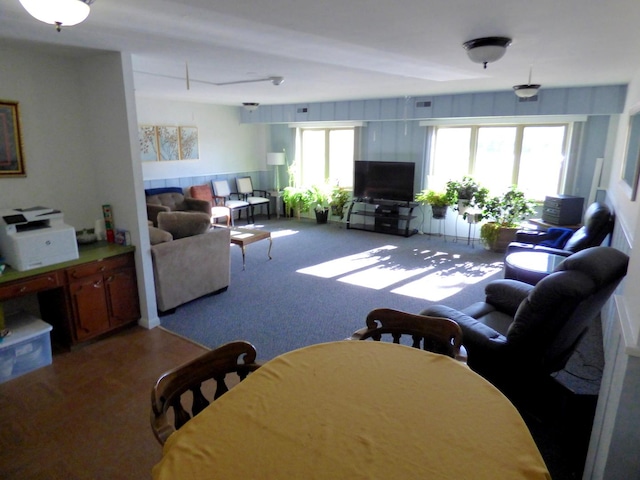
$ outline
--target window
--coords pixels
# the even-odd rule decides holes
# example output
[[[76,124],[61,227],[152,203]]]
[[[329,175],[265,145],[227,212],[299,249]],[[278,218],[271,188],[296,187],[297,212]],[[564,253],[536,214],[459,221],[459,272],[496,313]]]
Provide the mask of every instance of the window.
[[[324,184],[327,180],[332,184],[338,184],[344,187],[351,188],[353,183],[353,171],[355,136],[355,127],[347,128],[301,128],[301,179],[302,185]]]
[[[564,160],[566,155],[568,124],[552,125],[518,125],[437,127],[435,131],[435,141],[431,164],[431,172],[437,185],[430,184],[430,188],[440,188],[450,179],[459,179],[466,175],[470,175],[494,194],[500,194],[514,184],[530,198],[542,201],[546,195],[555,194],[562,190],[564,175],[566,168]]]

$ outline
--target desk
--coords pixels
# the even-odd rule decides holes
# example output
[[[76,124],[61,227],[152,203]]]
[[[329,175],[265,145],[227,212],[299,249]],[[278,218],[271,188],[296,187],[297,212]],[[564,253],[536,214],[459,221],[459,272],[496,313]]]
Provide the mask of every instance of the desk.
[[[98,242],[79,246],[79,258],[56,264],[20,272],[8,267],[0,277],[0,302],[30,294],[37,294],[42,318],[54,327],[52,334],[59,343],[70,346],[80,343],[139,320],[140,315],[133,246],[122,246],[105,242]]]
[[[524,422],[515,408],[498,390],[463,364],[448,357],[392,343],[367,341],[340,341],[315,345],[286,353],[268,362],[169,437],[164,447],[163,458],[153,469],[154,480],[198,479],[412,479],[550,479],[548,470]]]
[[[505,257],[505,278],[518,280],[533,285],[537,284],[543,278],[552,273],[559,264],[568,257],[560,255],[537,251],[514,252]]]

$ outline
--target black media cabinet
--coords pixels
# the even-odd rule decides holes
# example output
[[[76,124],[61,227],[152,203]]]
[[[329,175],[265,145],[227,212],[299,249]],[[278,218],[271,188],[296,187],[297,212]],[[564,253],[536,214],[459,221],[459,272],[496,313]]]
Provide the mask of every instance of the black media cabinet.
[[[408,237],[416,233],[417,230],[411,228],[411,221],[417,217],[412,215],[414,208],[418,206],[418,203],[412,202],[404,202],[385,200],[375,200],[371,201],[360,199],[356,199],[351,202],[348,212],[346,225],[348,229],[356,229],[403,236]],[[357,223],[353,217],[357,217]]]

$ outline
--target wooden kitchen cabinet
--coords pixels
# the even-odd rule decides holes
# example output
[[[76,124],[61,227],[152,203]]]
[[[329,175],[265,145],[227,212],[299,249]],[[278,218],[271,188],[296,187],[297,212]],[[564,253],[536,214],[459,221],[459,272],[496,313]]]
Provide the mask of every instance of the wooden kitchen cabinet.
[[[140,315],[133,255],[126,254],[69,268],[65,271],[68,282],[68,289],[72,312],[75,340],[80,342],[109,331],[120,326],[137,320]]]

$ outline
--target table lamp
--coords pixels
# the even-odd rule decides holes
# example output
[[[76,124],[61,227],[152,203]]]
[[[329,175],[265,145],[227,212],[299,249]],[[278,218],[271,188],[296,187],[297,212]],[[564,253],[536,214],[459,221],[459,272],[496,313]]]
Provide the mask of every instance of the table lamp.
[[[267,165],[271,165],[274,166],[275,188],[276,192],[280,190],[279,183],[279,177],[278,166],[285,164],[285,152],[271,152],[267,154]]]

